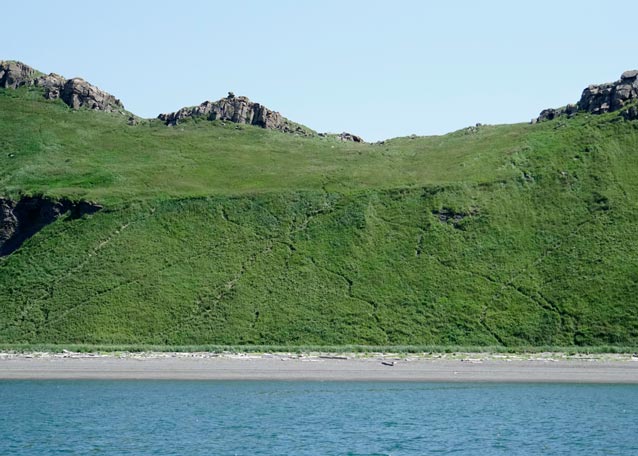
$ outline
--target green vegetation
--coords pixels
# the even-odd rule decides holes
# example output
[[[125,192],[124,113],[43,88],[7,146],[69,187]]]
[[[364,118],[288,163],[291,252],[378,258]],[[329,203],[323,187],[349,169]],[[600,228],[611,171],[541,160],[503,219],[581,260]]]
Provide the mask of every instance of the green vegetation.
[[[596,346],[571,346],[567,347],[553,346],[472,346],[438,345],[386,345],[382,346],[368,345],[336,345],[332,346],[320,345],[155,345],[133,344],[120,345],[110,344],[99,345],[91,344],[68,344],[0,344],[0,351],[7,353],[92,353],[115,354],[138,353],[168,353],[172,352],[185,353],[202,352],[224,354],[241,354],[245,353],[260,354],[272,353],[321,354],[353,354],[372,355],[380,353],[389,354],[403,354],[432,355],[444,353],[463,355],[475,353],[479,354],[562,354],[567,356],[578,355],[613,354],[630,354],[634,356],[638,349],[634,346],[602,345]]]
[[[290,191],[313,190],[347,193],[362,189],[393,188],[428,184],[471,183],[489,182],[514,176],[514,170],[502,162],[502,156],[523,144],[528,125],[486,127],[478,134],[471,136],[461,132],[443,137],[389,140],[382,145],[347,143],[331,138],[305,138],[251,126],[195,120],[169,128],[158,120],[144,121],[135,126],[128,126],[126,115],[71,110],[63,103],[43,100],[40,91],[23,89],[0,91],[0,168],[0,188],[6,194],[35,193],[97,200],[109,204],[145,199],[161,199]]]
[[[590,347],[638,346],[638,123],[621,121],[615,114],[599,116],[580,115],[535,125],[486,126],[435,137],[393,139],[381,144],[342,143],[332,138],[303,138],[248,126],[194,121],[170,128],[151,120],[130,127],[122,115],[70,110],[62,102],[44,101],[36,90],[0,90],[0,193],[16,198],[25,193],[99,201],[106,209],[78,219],[62,217],[33,236],[17,252],[0,259],[0,343],[190,346],[365,346]]]

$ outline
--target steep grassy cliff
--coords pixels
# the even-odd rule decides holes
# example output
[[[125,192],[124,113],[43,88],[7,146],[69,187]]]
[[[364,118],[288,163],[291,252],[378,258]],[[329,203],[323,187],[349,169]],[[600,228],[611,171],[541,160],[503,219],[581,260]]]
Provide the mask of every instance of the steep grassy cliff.
[[[250,126],[193,119],[169,128],[158,120],[143,120],[132,126],[122,114],[70,109],[60,101],[45,100],[38,88],[0,89],[0,195],[17,203],[26,195],[69,201],[94,201],[103,209],[84,215],[66,212],[31,236],[13,253],[0,257],[0,343],[304,344],[443,345],[638,345],[638,121],[624,121],[616,112],[595,116],[583,113],[542,123],[475,127],[442,136],[394,139],[375,144],[346,143],[330,137],[306,138]]]

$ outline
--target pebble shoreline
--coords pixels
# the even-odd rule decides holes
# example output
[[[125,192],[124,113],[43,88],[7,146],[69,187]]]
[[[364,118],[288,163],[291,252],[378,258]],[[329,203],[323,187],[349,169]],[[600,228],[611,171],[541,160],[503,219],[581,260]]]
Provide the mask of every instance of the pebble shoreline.
[[[154,352],[77,353],[73,352],[51,353],[40,352],[28,353],[0,352],[0,379],[59,380],[63,379],[86,380],[258,380],[281,381],[409,381],[436,382],[527,382],[550,383],[609,383],[638,384],[638,357],[628,354],[575,355],[554,353],[519,354],[452,353],[446,354],[340,353],[212,353],[200,352],[186,353]]]

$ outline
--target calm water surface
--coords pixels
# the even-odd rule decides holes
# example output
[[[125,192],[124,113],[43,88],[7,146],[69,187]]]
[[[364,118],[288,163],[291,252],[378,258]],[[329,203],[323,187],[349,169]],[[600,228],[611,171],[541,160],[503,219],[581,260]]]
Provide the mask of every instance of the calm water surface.
[[[425,454],[491,455],[496,454],[619,455],[638,454],[638,386],[587,385],[304,382],[68,381],[0,381],[0,455],[56,455],[60,454],[131,455],[268,455],[376,454],[380,455]]]

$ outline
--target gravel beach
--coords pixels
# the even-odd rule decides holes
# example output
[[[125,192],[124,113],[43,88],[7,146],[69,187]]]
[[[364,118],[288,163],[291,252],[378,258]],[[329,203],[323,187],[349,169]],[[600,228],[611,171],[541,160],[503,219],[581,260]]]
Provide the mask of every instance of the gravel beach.
[[[115,379],[218,380],[296,380],[337,381],[415,381],[438,382],[545,382],[638,384],[638,357],[630,355],[607,354],[601,355],[527,354],[523,355],[479,354],[355,354],[323,354],[319,353],[299,354],[282,353],[252,354],[176,353],[123,353],[93,354],[65,352],[61,353],[0,353],[0,379]]]

